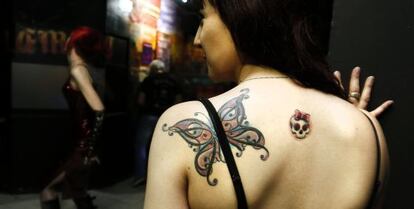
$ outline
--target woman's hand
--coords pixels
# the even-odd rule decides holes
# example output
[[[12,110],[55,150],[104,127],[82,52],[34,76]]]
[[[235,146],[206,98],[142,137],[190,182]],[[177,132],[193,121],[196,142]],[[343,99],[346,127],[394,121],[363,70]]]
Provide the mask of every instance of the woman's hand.
[[[366,80],[361,94],[360,87],[360,67],[355,67],[352,71],[350,80],[349,89],[348,99],[355,107],[366,110],[371,97],[371,94],[374,83],[374,76],[369,76]],[[393,100],[387,100],[369,113],[376,117],[377,117],[383,113],[387,108],[391,106],[394,102]],[[338,70],[333,73],[340,83],[341,87],[344,88],[342,84],[341,74]]]

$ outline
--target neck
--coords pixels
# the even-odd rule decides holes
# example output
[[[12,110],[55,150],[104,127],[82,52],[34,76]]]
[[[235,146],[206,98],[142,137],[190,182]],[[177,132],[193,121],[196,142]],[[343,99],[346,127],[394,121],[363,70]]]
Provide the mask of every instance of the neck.
[[[287,77],[286,75],[279,71],[279,70],[267,67],[252,65],[245,65],[241,68],[239,77],[238,82],[239,83],[243,82],[243,81],[252,79],[268,77]]]

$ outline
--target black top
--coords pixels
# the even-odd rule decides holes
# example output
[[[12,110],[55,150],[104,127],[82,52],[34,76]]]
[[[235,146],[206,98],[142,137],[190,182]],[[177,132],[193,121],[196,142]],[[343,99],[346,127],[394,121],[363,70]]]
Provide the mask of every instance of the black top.
[[[168,73],[162,73],[158,74],[152,74],[145,78],[141,86],[142,90],[145,95],[144,111],[158,115],[162,114],[166,109],[175,104],[176,96],[181,93],[178,81],[172,76]]]
[[[92,131],[92,125],[94,117],[94,112],[89,105],[86,100],[81,91],[73,89],[70,84],[70,78],[65,83],[62,91],[71,112],[75,137],[77,141],[76,143],[79,143],[91,137]]]

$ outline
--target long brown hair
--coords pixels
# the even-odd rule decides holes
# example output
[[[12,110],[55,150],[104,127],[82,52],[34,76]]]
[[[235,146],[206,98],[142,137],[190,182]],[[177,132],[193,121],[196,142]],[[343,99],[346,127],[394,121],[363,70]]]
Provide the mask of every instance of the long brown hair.
[[[315,35],[315,18],[320,1],[316,0],[208,0],[211,5],[217,10],[222,20],[229,30],[235,43],[237,49],[245,64],[252,64],[265,66],[277,69],[284,73],[305,87],[316,89],[326,93],[332,94],[344,99],[346,98],[346,93],[340,86],[338,81],[333,74],[326,60],[325,55]],[[194,0],[195,7],[202,6],[201,0]]]

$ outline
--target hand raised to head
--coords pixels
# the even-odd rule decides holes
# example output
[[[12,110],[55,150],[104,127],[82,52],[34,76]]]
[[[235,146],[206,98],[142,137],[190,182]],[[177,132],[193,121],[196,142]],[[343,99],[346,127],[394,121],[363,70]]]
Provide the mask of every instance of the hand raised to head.
[[[355,67],[352,71],[349,86],[348,101],[352,103],[355,107],[366,110],[366,109],[371,98],[372,89],[374,84],[374,76],[370,76],[366,78],[361,94],[360,85],[360,71],[361,71],[360,67]],[[382,114],[385,110],[391,106],[395,102],[392,100],[387,100],[369,113],[376,117]],[[333,73],[338,80],[342,88],[344,89],[341,78],[341,74],[338,70]]]

